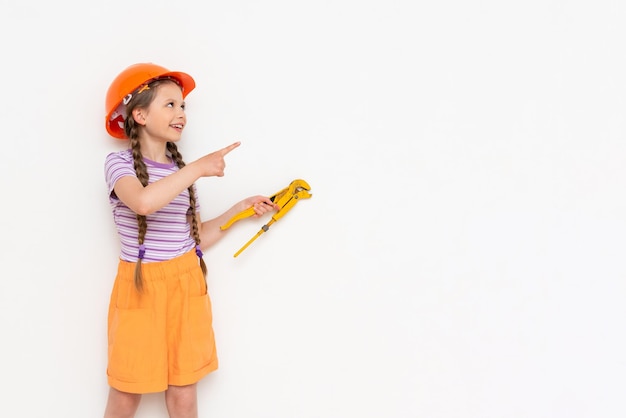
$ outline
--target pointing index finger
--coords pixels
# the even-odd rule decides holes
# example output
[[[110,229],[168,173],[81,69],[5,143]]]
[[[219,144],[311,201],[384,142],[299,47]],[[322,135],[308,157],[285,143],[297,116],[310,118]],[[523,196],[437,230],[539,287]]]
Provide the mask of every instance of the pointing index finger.
[[[239,146],[240,146],[241,142],[239,141],[236,142],[220,150],[221,155],[224,156]]]

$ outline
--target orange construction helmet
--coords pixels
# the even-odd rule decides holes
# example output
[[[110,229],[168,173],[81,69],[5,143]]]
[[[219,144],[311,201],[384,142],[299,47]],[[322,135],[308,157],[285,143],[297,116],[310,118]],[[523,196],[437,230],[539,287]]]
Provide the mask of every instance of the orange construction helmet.
[[[128,67],[119,74],[113,81],[107,91],[105,108],[106,112],[105,124],[107,132],[114,137],[120,139],[127,139],[124,128],[124,123],[126,116],[126,105],[130,100],[135,92],[142,86],[156,79],[163,78],[169,78],[173,79],[181,86],[182,90],[183,98],[195,88],[195,80],[189,75],[182,72],[173,72],[161,66],[151,63],[138,63]]]

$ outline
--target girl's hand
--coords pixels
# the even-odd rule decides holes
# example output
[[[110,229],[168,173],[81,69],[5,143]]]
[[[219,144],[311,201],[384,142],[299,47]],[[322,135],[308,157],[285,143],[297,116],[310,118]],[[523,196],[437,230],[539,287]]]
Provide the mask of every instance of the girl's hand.
[[[252,217],[259,217],[268,212],[280,209],[277,204],[271,201],[268,197],[260,195],[248,197],[237,204],[238,208],[238,212],[243,211],[251,207],[254,207],[255,215]]]
[[[206,177],[215,176],[220,177],[224,176],[225,162],[224,157],[230,152],[236,148],[242,143],[236,142],[228,146],[212,153],[206,155],[195,161],[195,162],[200,168],[201,177]]]

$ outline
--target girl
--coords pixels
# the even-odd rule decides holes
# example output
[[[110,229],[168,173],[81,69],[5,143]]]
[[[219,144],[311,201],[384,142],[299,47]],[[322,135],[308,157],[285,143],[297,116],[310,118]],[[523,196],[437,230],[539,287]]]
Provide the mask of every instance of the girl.
[[[107,91],[105,124],[108,133],[117,139],[129,139],[129,149],[111,153],[105,159],[105,174],[113,216],[121,244],[121,250],[117,274],[111,294],[108,318],[108,362],[107,373],[110,390],[104,417],[134,417],[143,393],[164,391],[166,407],[170,417],[198,417],[196,382],[218,367],[212,324],[211,306],[206,283],[206,266],[201,253],[225,234],[219,228],[234,215],[253,206],[257,217],[278,208],[267,196],[254,196],[244,199],[216,218],[202,222],[194,182],[202,177],[224,176],[225,156],[239,146],[239,141],[186,165],[176,145],[186,125],[185,97],[196,86],[193,78],[186,73],[170,71],[163,67],[149,63],[131,65],[117,76]]]

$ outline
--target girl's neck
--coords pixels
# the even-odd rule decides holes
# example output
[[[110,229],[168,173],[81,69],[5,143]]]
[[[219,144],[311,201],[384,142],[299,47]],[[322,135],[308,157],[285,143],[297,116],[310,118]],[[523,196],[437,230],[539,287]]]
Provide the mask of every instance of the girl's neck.
[[[166,152],[166,143],[157,143],[150,141],[141,141],[141,153],[144,158],[155,162],[162,163],[170,163],[171,161]]]

